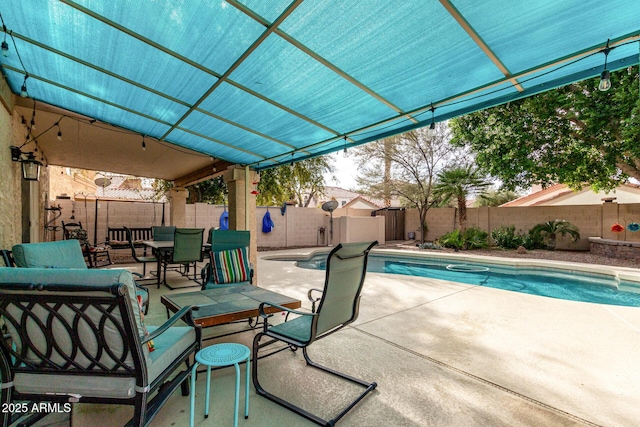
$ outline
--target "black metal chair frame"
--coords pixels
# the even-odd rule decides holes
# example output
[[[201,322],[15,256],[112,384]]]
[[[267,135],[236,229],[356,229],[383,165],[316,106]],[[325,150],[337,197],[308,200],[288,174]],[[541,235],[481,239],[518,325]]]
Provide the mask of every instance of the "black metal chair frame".
[[[69,402],[134,405],[134,416],[126,426],[147,426],[171,395],[181,386],[183,396],[189,393],[190,359],[200,348],[201,328],[193,323],[191,307],[185,307],[152,333],[139,338],[131,305],[121,284],[76,286],[66,285],[47,285],[47,290],[70,291],[70,295],[43,295],[42,286],[16,283],[0,284],[3,297],[0,301],[0,314],[20,332],[23,345],[18,353],[7,339],[0,342],[0,370],[2,385],[0,404],[9,407],[9,403],[20,401],[65,403]],[[135,396],[130,398],[114,398],[41,394],[20,394],[12,386],[15,373],[73,376],[77,375],[118,378],[135,378],[136,390]],[[152,383],[148,384],[146,364],[142,346],[156,338],[180,319],[196,329],[196,341],[180,354]],[[79,321],[89,323],[96,336],[97,349],[90,350],[79,340],[76,328]],[[121,337],[123,349],[116,351],[110,348],[101,331],[105,324],[121,325],[117,330]],[[54,321],[66,328],[68,336],[72,338],[72,348],[67,350],[64,343],[59,341],[47,325]],[[26,323],[32,328],[38,327],[38,332],[46,338],[47,351],[43,354],[30,338]],[[75,322],[68,322],[58,313],[62,307],[74,310]],[[6,427],[12,415],[7,410],[0,414],[0,425]],[[87,314],[88,309],[100,312],[100,322],[91,322]],[[83,367],[73,360],[80,353],[92,362]],[[55,362],[48,357],[53,353],[62,356],[62,361]],[[96,291],[111,292],[112,297],[95,296]],[[15,317],[7,310],[11,306],[18,309],[20,315]],[[109,355],[107,364],[97,359],[96,355]],[[44,311],[47,315],[47,324],[37,321]],[[186,369],[175,374],[181,363],[186,363]],[[120,313],[121,324],[114,318],[113,313]],[[132,363],[124,363],[130,355]],[[78,291],[88,291],[86,295]]]
[[[134,243],[133,234],[134,236],[133,230],[126,227],[122,227],[125,232],[126,239],[128,242],[128,246],[131,250],[132,256],[137,263],[143,263],[143,271],[142,276],[136,279],[137,282],[150,280],[157,281],[157,277],[146,277],[146,263],[153,263],[157,264],[158,260],[154,255],[150,257],[146,255],[146,245],[145,247],[145,251],[142,257],[138,256],[136,252],[136,244]],[[149,285],[154,283],[146,283],[143,285]],[[149,274],[154,274],[151,270]],[[158,286],[159,289],[159,283]]]
[[[4,264],[7,267],[15,267],[15,262],[12,255],[12,251],[11,250],[7,250],[1,249],[3,250],[0,250]]]
[[[333,426],[370,392],[377,387],[377,383],[365,381],[316,363],[310,359],[307,349],[313,342],[340,330],[357,319],[359,307],[360,295],[364,282],[369,251],[378,243],[373,241],[363,254],[340,259],[364,257],[360,283],[354,298],[351,318],[337,326],[321,334],[317,334],[318,319],[324,304],[331,304],[324,300],[329,283],[330,265],[333,256],[340,257],[337,253],[344,245],[338,244],[330,253],[327,260],[324,290],[312,289],[308,291],[308,298],[312,303],[312,314],[294,310],[273,304],[265,303],[260,304],[260,316],[264,319],[263,330],[254,337],[251,362],[252,362],[252,378],[256,393],[320,425],[327,426]],[[259,382],[258,371],[259,350],[279,341],[284,342],[294,351],[301,347],[307,365],[318,369],[364,387],[364,391],[334,417],[330,420],[326,420],[305,410],[294,404],[266,391]],[[313,316],[309,341],[301,341],[272,332],[268,323],[269,315],[264,312],[264,306],[277,307],[288,314],[295,314],[305,316]],[[313,291],[322,292],[322,298],[312,298]],[[272,339],[261,344],[260,340],[265,336]],[[283,350],[281,349],[268,354],[265,357]]]
[[[87,241],[84,244],[81,242],[83,253],[87,261],[88,268],[104,267],[102,266],[112,265],[112,262],[108,248],[102,251],[93,251],[94,246]],[[62,220],[63,236],[65,240],[70,240],[70,232],[75,229],[84,230],[81,221],[74,223],[66,223]],[[105,264],[99,265],[99,258],[106,259],[107,263]]]

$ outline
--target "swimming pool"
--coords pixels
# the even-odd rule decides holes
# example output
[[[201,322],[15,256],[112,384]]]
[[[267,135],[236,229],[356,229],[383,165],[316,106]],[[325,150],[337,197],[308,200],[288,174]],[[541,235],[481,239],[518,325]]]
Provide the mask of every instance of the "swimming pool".
[[[535,267],[515,267],[507,265],[443,258],[428,258],[371,253],[369,260],[367,271],[379,273],[396,274],[431,278],[530,294],[553,298],[602,304],[640,307],[640,284],[636,282],[620,281],[613,275],[582,273],[577,271]],[[316,269],[325,269],[327,253],[318,253],[307,259],[297,261],[296,265],[301,268]]]

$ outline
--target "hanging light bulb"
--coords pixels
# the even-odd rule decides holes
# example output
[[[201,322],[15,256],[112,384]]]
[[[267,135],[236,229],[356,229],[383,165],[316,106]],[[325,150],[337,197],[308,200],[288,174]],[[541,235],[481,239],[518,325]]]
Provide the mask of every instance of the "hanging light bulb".
[[[428,137],[432,139],[435,134],[435,126],[434,113],[435,109],[433,106],[433,104],[431,104],[431,106],[430,110],[432,113],[432,118],[431,123],[427,131]]]
[[[598,87],[599,91],[608,91],[611,87],[610,73],[607,69],[607,65],[608,55],[611,50],[609,46],[609,40],[607,41],[606,47],[602,51],[605,56],[605,60],[604,69],[601,73],[600,81]]]
[[[27,75],[25,75],[24,79],[23,84],[21,87],[20,97],[27,97],[28,95],[27,87],[26,83],[29,76]]]
[[[611,87],[610,73],[608,70],[604,70],[601,74],[600,82],[598,88],[601,91],[608,91]]]
[[[344,136],[344,146],[343,153],[344,157],[347,157],[348,153],[347,155],[347,138],[348,137]]]
[[[142,143],[142,150],[145,151],[146,151],[146,146],[144,138],[144,134],[143,136]]]
[[[59,122],[56,122],[55,124],[58,128],[57,138],[60,142],[62,139],[62,135],[61,130],[59,124]]]
[[[9,55],[9,48],[8,44],[6,40],[7,32],[6,26],[3,24],[4,37],[4,41],[1,43],[1,47],[2,53],[4,57],[8,57]]]

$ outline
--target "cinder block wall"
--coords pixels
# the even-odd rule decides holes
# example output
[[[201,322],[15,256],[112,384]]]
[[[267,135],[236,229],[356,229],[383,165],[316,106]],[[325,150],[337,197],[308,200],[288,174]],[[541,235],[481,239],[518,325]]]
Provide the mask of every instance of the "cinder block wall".
[[[579,227],[581,239],[574,244],[567,238],[558,240],[558,249],[589,250],[589,237],[600,237],[619,241],[640,242],[640,232],[629,232],[626,227],[631,222],[640,222],[640,204],[625,204],[608,203],[600,205],[512,207],[498,208],[468,208],[468,225],[478,227],[489,232],[498,227],[514,225],[517,230],[527,231],[538,223],[556,219],[564,219]],[[274,248],[324,246],[329,244],[330,228],[330,215],[318,208],[305,208],[288,206],[283,216],[279,207],[258,207],[256,213],[257,236],[258,248]],[[111,201],[98,199],[98,214],[97,243],[105,241],[108,227],[148,227],[162,224],[163,203]],[[374,239],[384,241],[384,217],[370,217],[370,210],[339,209],[334,212],[333,232],[334,236],[333,243]],[[61,205],[62,215],[49,225],[60,226],[62,220],[69,222],[72,214],[80,221],[88,232],[90,241],[94,242],[94,227],[96,204],[94,198],[85,200],[80,197],[75,200],[58,199],[49,203],[54,206]],[[457,210],[452,208],[433,208],[428,211],[426,241],[432,241],[458,227]],[[224,210],[224,206],[198,203],[186,206],[187,227],[205,228],[218,227],[220,216]],[[405,236],[414,231],[419,241],[421,234],[417,209],[406,209],[405,214]],[[0,237],[7,242],[3,246],[8,247],[19,239],[19,230],[13,230],[7,221],[0,220]],[[262,220],[268,209],[275,226],[270,233],[262,233]],[[62,240],[62,232],[50,231],[44,240]],[[622,233],[611,233],[611,226],[617,222],[625,227]],[[164,206],[165,223],[170,225],[169,206],[168,202]],[[3,202],[3,209],[10,215],[19,215],[19,208],[15,213]],[[0,197],[5,197],[7,193],[1,193]]]
[[[577,226],[582,238],[573,244],[569,238],[560,238],[557,245],[558,249],[589,250],[589,237],[599,237],[621,241],[640,242],[640,232],[634,233],[626,230],[626,227],[631,222],[640,222],[640,204],[626,204],[606,203],[598,205],[558,206],[506,207],[494,207],[468,208],[467,213],[467,223],[469,227],[476,226],[490,233],[495,229],[502,226],[515,226],[516,230],[528,231],[537,224],[557,219],[566,220]],[[426,241],[433,241],[446,233],[458,228],[457,210],[452,208],[433,208],[428,211],[427,218],[427,230]],[[416,239],[420,238],[418,210],[414,209],[406,210],[405,225],[405,232],[416,232]],[[611,226],[616,223],[621,224],[625,229],[623,233],[611,233]]]

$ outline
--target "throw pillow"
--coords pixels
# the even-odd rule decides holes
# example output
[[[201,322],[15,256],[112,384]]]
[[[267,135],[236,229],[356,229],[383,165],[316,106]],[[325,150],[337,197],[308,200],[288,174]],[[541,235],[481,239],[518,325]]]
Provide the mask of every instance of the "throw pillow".
[[[215,283],[219,284],[243,282],[249,280],[249,266],[247,252],[247,247],[210,253],[211,263],[213,269],[214,279]]]
[[[144,323],[144,313],[142,297],[141,295],[137,295],[136,298],[138,303],[138,307],[140,311],[140,318],[145,336],[150,334],[149,333]],[[155,350],[155,346],[153,340],[151,340],[146,343],[148,348],[148,351],[151,352]]]

